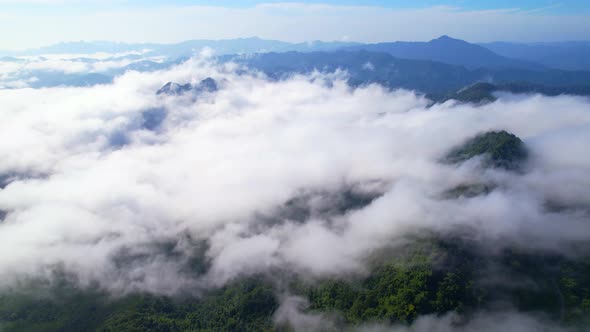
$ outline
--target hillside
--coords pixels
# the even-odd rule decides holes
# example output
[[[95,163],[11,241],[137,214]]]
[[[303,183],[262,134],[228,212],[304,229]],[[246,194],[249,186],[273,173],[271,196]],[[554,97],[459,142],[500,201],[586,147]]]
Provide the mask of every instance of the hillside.
[[[431,94],[427,96],[435,102],[443,102],[449,100],[456,100],[461,102],[482,103],[492,102],[497,99],[496,94],[503,92],[515,94],[539,94],[547,96],[569,95],[590,96],[590,86],[583,85],[570,87],[566,86],[558,87],[527,83],[503,83],[495,84],[484,82],[478,82],[447,94]]]
[[[448,93],[481,81],[501,83],[512,83],[517,82],[563,88],[585,90],[590,81],[590,72],[578,71],[507,69],[471,69],[432,61],[403,59],[385,53],[362,51],[335,51],[333,52],[316,52],[304,53],[294,52],[258,54],[247,58],[229,56],[223,57],[222,61],[234,61],[262,71],[273,78],[279,79],[293,73],[308,73],[314,70],[325,72],[331,72],[337,69],[346,70],[350,75],[349,83],[354,86],[371,83],[378,83],[390,88],[402,88],[414,90],[428,94]]]
[[[532,61],[543,65],[549,68],[568,70],[590,70],[590,42],[579,42],[565,42],[543,43],[518,43],[498,42],[478,44],[500,55],[524,61]]]

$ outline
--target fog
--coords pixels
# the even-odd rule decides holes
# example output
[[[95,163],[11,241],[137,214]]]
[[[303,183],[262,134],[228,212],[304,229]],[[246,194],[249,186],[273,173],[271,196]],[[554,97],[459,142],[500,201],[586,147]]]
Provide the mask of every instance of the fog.
[[[458,227],[471,228],[482,247],[494,250],[507,246],[580,256],[571,247],[589,240],[590,174],[590,99],[570,96],[502,95],[493,103],[480,106],[450,102],[431,106],[424,97],[411,91],[390,91],[374,84],[353,89],[346,84],[346,73],[296,75],[281,81],[268,80],[262,74],[241,70],[232,64],[218,64],[210,58],[195,58],[167,70],[145,73],[129,71],[106,86],[0,90],[0,171],[3,187],[0,191],[0,286],[9,287],[29,278],[51,279],[56,269],[61,269],[83,286],[94,284],[117,293],[138,290],[171,295],[187,289],[219,287],[238,277],[280,270],[311,277],[336,277],[366,273],[368,256],[379,250],[403,242],[407,236],[426,231],[449,233]],[[480,132],[504,129],[520,137],[531,152],[523,173],[485,168],[478,157],[456,166],[440,162],[448,151]],[[155,95],[166,82],[197,82],[211,76],[221,88],[216,92],[192,96]],[[443,200],[443,193],[460,184],[493,183],[495,189],[487,195]],[[371,199],[354,209],[334,210],[345,190]],[[200,252],[211,267],[199,276],[186,271],[187,262]],[[310,212],[299,219],[283,211],[292,199],[300,199]],[[424,317],[402,331],[426,331],[433,317]],[[539,320],[527,317],[509,316],[534,329]],[[489,316],[474,319],[472,330],[484,330]],[[283,307],[276,316],[283,320],[298,310]],[[303,318],[305,325],[327,320],[319,316]],[[549,210],[549,204],[562,208]]]

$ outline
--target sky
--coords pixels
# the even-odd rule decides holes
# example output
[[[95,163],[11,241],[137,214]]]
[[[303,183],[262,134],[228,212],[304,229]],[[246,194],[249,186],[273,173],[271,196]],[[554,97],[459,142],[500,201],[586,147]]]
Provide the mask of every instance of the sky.
[[[192,39],[223,39],[256,36],[262,38],[298,42],[313,40],[341,40],[365,42],[376,42],[402,40],[429,40],[444,34],[474,42],[505,41],[527,42],[542,41],[590,40],[590,0],[511,0],[484,1],[450,0],[387,1],[383,0],[353,1],[349,0],[328,0],[288,2],[267,0],[221,1],[185,0],[166,1],[160,0],[0,0],[0,30],[5,31],[0,38],[0,50],[14,50],[39,47],[60,42],[102,40],[125,42],[150,42],[171,43]]]

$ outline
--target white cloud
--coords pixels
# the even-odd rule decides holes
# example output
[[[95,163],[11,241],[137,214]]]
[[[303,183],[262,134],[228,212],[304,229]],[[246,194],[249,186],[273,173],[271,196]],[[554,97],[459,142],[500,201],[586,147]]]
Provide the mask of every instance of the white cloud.
[[[18,56],[11,59],[0,60],[0,89],[7,88],[22,88],[30,86],[31,83],[37,82],[35,75],[46,74],[77,74],[102,73],[110,75],[113,71],[120,70],[129,65],[140,61],[147,60],[158,62],[162,62],[161,57],[145,57],[137,59],[124,58],[125,55],[140,55],[146,51],[133,51],[135,52],[113,53],[77,54],[49,54],[41,56]]]
[[[283,269],[312,276],[335,276],[346,273],[363,273],[365,257],[373,251],[403,240],[405,235],[423,228],[446,231],[456,226],[473,227],[482,239],[529,248],[561,250],[574,241],[586,241],[590,235],[588,221],[590,162],[586,153],[590,116],[588,99],[568,96],[515,98],[504,95],[496,102],[480,107],[447,103],[427,108],[427,101],[409,91],[388,91],[374,84],[353,90],[337,75],[330,76],[330,86],[319,72],[274,83],[258,75],[237,75],[231,66],[214,66],[199,58],[167,70],[149,73],[127,72],[109,85],[81,88],[65,88],[0,90],[0,172],[15,179],[0,191],[0,209],[8,213],[0,225],[0,278],[5,285],[24,276],[48,275],[57,264],[78,277],[83,285],[95,280],[108,289],[141,289],[167,293],[202,283],[220,285],[238,276]],[[523,175],[479,168],[476,161],[457,167],[438,162],[449,149],[475,134],[492,129],[506,129],[523,138],[532,151],[532,161]],[[329,216],[316,213],[303,220],[292,220],[277,213],[289,199],[305,193],[335,193],[350,187],[375,187],[383,195],[362,209]],[[211,76],[220,82],[222,90],[196,99],[154,95],[166,81],[185,83]],[[441,193],[459,184],[485,180],[499,185],[490,195],[443,201]],[[191,241],[207,241],[205,256],[212,267],[201,280],[180,271],[195,249]],[[142,128],[142,115],[145,110],[167,108],[167,116],[158,132]],[[117,264],[126,251],[142,254],[147,259]],[[172,241],[175,258],[168,257],[155,244]],[[545,210],[548,201],[571,208],[562,214]],[[329,197],[312,201],[317,211],[334,203]]]

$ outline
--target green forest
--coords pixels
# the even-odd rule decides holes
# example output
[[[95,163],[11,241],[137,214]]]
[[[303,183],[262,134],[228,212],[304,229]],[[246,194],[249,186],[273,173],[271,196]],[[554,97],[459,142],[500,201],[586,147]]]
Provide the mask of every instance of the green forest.
[[[0,320],[3,331],[253,331],[291,330],[289,325],[273,324],[273,314],[280,305],[280,295],[286,292],[300,296],[310,302],[305,312],[331,314],[343,326],[360,325],[366,322],[411,324],[419,315],[455,312],[466,317],[478,310],[483,310],[501,301],[511,301],[519,311],[545,314],[574,328],[583,328],[590,318],[590,259],[574,261],[558,256],[542,256],[506,250],[493,257],[473,254],[473,247],[459,239],[443,241],[430,237],[415,240],[412,244],[389,252],[380,253],[369,275],[354,279],[332,279],[304,281],[296,277],[280,276],[281,282],[263,275],[239,279],[221,288],[194,295],[159,296],[142,293],[113,296],[107,292],[80,289],[66,283],[59,285],[36,285],[34,289],[15,291],[3,294],[0,301]],[[487,274],[499,270],[507,280],[525,280],[529,282],[519,285],[499,282],[492,284],[483,282]]]

